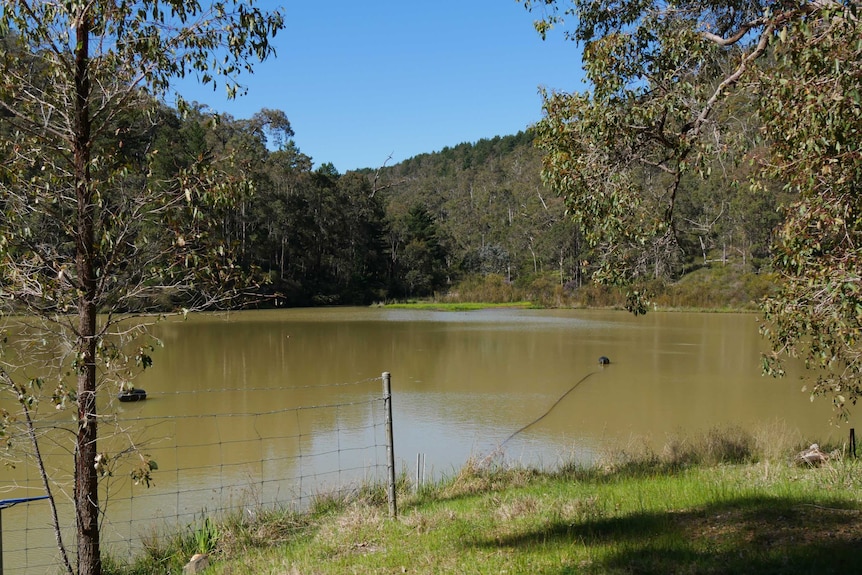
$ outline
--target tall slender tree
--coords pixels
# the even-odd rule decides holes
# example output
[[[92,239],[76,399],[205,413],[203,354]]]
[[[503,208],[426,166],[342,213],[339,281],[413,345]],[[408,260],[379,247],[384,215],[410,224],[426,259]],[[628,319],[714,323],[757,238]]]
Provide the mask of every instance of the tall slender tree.
[[[229,160],[200,156],[171,175],[170,181],[157,181],[147,168],[159,150],[143,146],[143,169],[126,154],[127,147],[151,127],[162,98],[175,79],[193,74],[204,83],[221,83],[231,96],[239,92],[238,75],[274,53],[270,40],[284,25],[279,12],[263,13],[250,2],[231,0],[203,5],[196,0],[83,1],[7,0],[0,16],[0,120],[2,127],[0,188],[0,285],[4,313],[21,313],[33,319],[7,331],[3,347],[2,385],[16,396],[29,422],[45,392],[56,406],[74,405],[74,496],[77,530],[77,572],[82,575],[101,573],[98,480],[112,458],[98,449],[100,422],[96,399],[106,382],[128,385],[135,366],[146,367],[150,361],[146,344],[129,347],[120,335],[141,333],[132,328],[119,329],[120,313],[160,292],[196,291],[199,306],[215,302],[226,287],[237,286],[228,250],[217,242],[204,206],[224,209],[237,191],[248,187],[240,171],[228,170]],[[146,479],[152,464],[143,459],[135,477]]]

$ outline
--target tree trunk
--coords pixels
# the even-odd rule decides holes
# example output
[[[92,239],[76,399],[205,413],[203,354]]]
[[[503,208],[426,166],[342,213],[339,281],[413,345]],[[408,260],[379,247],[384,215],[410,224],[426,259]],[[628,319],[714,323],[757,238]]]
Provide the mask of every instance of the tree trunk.
[[[90,16],[83,10],[76,24],[74,139],[73,144],[77,207],[76,264],[80,291],[78,307],[77,362],[77,388],[78,426],[75,467],[75,499],[78,546],[78,575],[101,575],[99,532],[98,474],[95,466],[97,450],[96,383],[96,309],[95,236],[94,232],[95,212],[91,187],[90,161],[91,157],[91,121],[89,105],[90,92],[89,65]]]
[[[281,243],[281,247],[279,260],[280,278],[283,281],[285,278],[285,261],[286,241],[287,243],[286,237],[282,236]]]

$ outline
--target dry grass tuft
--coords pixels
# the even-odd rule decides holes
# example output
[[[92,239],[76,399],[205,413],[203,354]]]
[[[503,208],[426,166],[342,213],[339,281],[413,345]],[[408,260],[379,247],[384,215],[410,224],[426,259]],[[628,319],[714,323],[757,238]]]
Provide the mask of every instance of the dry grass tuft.
[[[581,522],[596,521],[602,519],[606,516],[606,512],[604,504],[594,495],[589,497],[579,498],[566,502],[559,510],[560,516],[576,522]]]
[[[385,509],[368,505],[362,502],[358,502],[347,506],[330,521],[325,521],[322,525],[316,536],[320,541],[347,541],[351,545],[366,543],[369,536],[378,532],[382,527],[382,523],[387,517]]]
[[[778,421],[758,427],[754,432],[755,449],[762,459],[774,462],[785,460],[789,453],[798,452],[803,445],[807,447],[805,440],[798,430],[791,430],[787,423]]]
[[[482,494],[526,485],[540,472],[534,469],[530,469],[517,466],[510,467],[499,460],[489,456],[484,458],[471,457],[453,478],[442,485],[439,495],[445,498],[455,498]]]
[[[701,438],[701,457],[700,462],[709,465],[714,465],[722,463],[745,463],[754,461],[756,458],[754,449],[755,445],[754,437],[748,432],[739,427],[734,426],[726,428],[712,428]]]
[[[418,533],[427,533],[431,531],[436,524],[435,518],[432,514],[417,511],[406,516],[401,516],[401,522],[406,526],[412,529]]]
[[[539,507],[539,502],[535,497],[529,496],[523,496],[504,503],[499,500],[499,498],[494,498],[491,503],[495,505],[494,517],[501,521],[509,521],[527,515],[535,514]]]
[[[338,518],[337,523],[339,528],[343,530],[355,530],[360,528],[377,527],[384,521],[386,510],[378,506],[370,506],[364,503],[358,503],[347,508]]]
[[[711,428],[701,435],[690,436],[672,435],[668,437],[658,452],[653,448],[650,439],[646,437],[633,437],[623,446],[610,447],[604,450],[596,463],[590,470],[593,474],[638,476],[671,471],[697,465],[709,465],[751,463],[764,458],[762,448],[769,440],[767,436],[762,439],[738,427]],[[786,442],[771,442],[775,449],[769,453],[787,453]],[[576,465],[563,466],[563,471],[576,474],[580,471]]]

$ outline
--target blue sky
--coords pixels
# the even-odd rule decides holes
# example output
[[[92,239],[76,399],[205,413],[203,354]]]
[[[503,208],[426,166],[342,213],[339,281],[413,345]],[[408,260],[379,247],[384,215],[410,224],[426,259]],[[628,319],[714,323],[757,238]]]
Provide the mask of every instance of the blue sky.
[[[284,110],[296,134],[294,140],[301,151],[312,157],[316,165],[330,161],[342,173],[352,169],[380,166],[391,155],[390,165],[419,154],[466,142],[516,133],[541,119],[540,85],[553,90],[584,91],[578,46],[564,40],[559,30],[543,42],[531,24],[536,17],[514,0],[372,0],[364,2],[335,0],[323,3],[287,0],[279,2],[259,1],[261,9],[283,8],[287,27],[276,36],[277,57],[257,66],[254,74],[241,77],[249,94],[228,102],[221,87],[217,91],[185,81],[177,87],[186,100],[194,100],[238,118],[248,118],[263,107]]]

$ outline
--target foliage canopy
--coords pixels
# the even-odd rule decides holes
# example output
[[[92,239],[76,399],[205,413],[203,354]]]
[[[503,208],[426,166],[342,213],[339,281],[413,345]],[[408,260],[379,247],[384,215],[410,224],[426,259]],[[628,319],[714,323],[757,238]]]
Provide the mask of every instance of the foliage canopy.
[[[685,252],[679,206],[709,200],[693,196],[693,178],[719,179],[714,189],[737,189],[739,198],[755,199],[779,188],[788,200],[773,239],[773,267],[782,275],[781,292],[764,301],[764,330],[774,347],[764,361],[767,372],[780,374],[782,357],[800,357],[819,373],[811,392],[829,396],[840,413],[862,393],[859,339],[861,314],[859,246],[860,222],[859,189],[862,172],[862,73],[862,27],[859,0],[662,2],[651,0],[525,0],[526,7],[541,14],[535,28],[544,36],[555,26],[564,26],[566,36],[583,46],[584,69],[592,90],[582,93],[544,93],[544,118],[537,126],[539,144],[545,151],[543,179],[560,193],[599,260],[597,280],[630,286],[628,307],[636,313],[645,312],[648,296],[639,286],[645,279],[674,273]]]
[[[279,12],[262,12],[251,2],[228,1],[202,5],[195,0],[159,0],[96,2],[4,1],[0,24],[0,190],[0,292],[4,314],[24,314],[23,325],[8,325],[1,346],[0,385],[21,403],[37,458],[39,440],[32,423],[42,398],[61,409],[74,405],[77,412],[69,427],[75,463],[73,498],[76,512],[78,574],[100,574],[98,476],[109,473],[111,457],[97,449],[101,416],[97,411],[97,396],[109,392],[108,383],[127,389],[135,371],[149,366],[151,343],[141,339],[141,324],[126,325],[118,312],[138,309],[157,292],[195,294],[194,307],[215,303],[242,283],[215,217],[230,209],[236,199],[250,193],[248,179],[230,155],[189,154],[182,163],[159,167],[153,137],[166,115],[160,101],[176,78],[192,74],[205,83],[223,82],[230,96],[238,92],[238,75],[274,52],[269,40],[284,24]],[[132,476],[145,482],[154,465],[143,454]],[[54,506],[54,524],[67,573],[73,571],[65,551]],[[52,494],[52,485],[42,467],[45,490]]]

